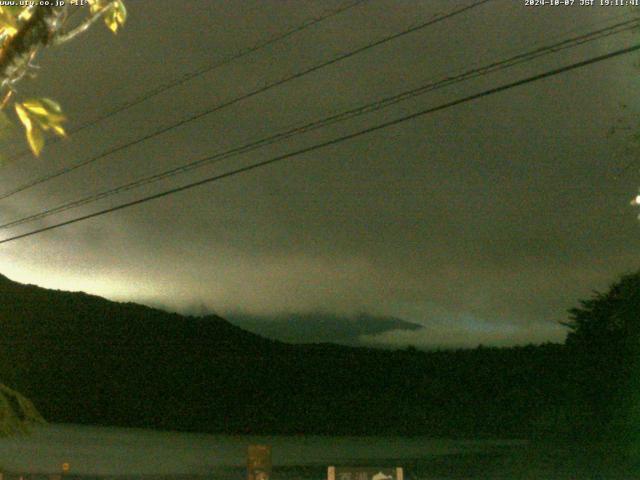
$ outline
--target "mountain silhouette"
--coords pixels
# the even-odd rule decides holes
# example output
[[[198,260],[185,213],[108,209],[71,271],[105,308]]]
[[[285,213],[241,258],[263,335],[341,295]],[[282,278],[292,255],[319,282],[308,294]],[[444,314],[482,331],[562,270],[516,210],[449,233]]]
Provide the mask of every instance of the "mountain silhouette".
[[[215,315],[200,317],[184,316],[133,303],[120,303],[79,292],[56,291],[18,283],[0,275],[0,380],[31,398],[47,421],[223,433],[414,434],[518,436],[529,433],[563,416],[565,349],[560,345],[425,352],[412,349],[388,351],[328,344],[294,345],[268,339],[246,331]]]
[[[330,342],[344,345],[365,346],[362,340],[363,335],[374,335],[396,330],[414,331],[422,329],[424,326],[393,317],[386,317],[363,314],[351,317],[319,313],[317,314],[296,314],[273,316],[257,316],[238,314],[227,315],[226,320],[246,330],[268,338],[291,343],[323,343]]]

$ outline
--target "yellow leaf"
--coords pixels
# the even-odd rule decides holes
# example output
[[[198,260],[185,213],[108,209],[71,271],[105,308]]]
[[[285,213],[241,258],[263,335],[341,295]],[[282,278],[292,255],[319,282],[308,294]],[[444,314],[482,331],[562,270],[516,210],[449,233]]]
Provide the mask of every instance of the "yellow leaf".
[[[63,127],[59,125],[52,125],[51,127],[58,136],[65,137],[66,135],[66,133]]]
[[[6,35],[13,36],[17,31],[17,18],[18,16],[14,10],[17,7],[0,7],[0,32],[8,34]]]
[[[2,6],[0,9],[0,29],[11,35],[17,33],[18,21],[27,21],[32,14],[31,9],[25,7],[13,6]]]
[[[10,37],[14,36],[17,32],[18,30],[15,28],[5,25],[0,25],[0,34],[5,34],[9,36]]]
[[[117,33],[118,28],[124,24],[126,20],[127,14],[126,8],[121,0],[116,0],[111,4],[112,6],[110,10],[105,17],[105,22],[107,26],[113,33]]]
[[[90,8],[90,14],[94,14],[101,10],[105,6],[104,1],[105,0],[88,0],[88,1]]]
[[[21,105],[23,107],[31,114],[36,116],[39,122],[49,124],[57,124],[66,120],[66,117],[62,114],[62,110],[58,103],[50,99],[44,98],[40,99],[24,101]]]
[[[117,33],[118,25],[114,15],[110,13],[105,16],[105,22],[107,26],[113,33]]]
[[[44,137],[41,129],[36,127],[29,130],[27,130],[27,138],[31,149],[36,156],[40,154],[44,145]]]
[[[118,0],[116,3],[114,8],[116,13],[116,19],[121,26],[126,22],[127,16],[127,11],[124,3],[122,0]]]
[[[44,145],[44,137],[43,132],[51,130],[56,134],[60,136],[66,136],[65,132],[61,124],[66,118],[62,115],[60,105],[52,100],[44,98],[44,99],[31,100],[15,104],[15,109],[19,119],[25,127],[28,142],[35,155],[39,155]]]
[[[66,121],[66,117],[63,115],[48,112],[48,113],[39,120],[43,123],[52,124],[59,124],[65,121]]]
[[[125,23],[127,16],[126,8],[122,0],[88,0],[91,14],[95,14],[108,7],[108,12],[105,12],[104,20],[106,25],[112,32],[117,33],[118,28]]]
[[[26,101],[22,103],[23,107],[33,114],[46,116],[48,113],[47,109],[43,106],[41,102],[37,101]]]
[[[22,12],[18,15],[18,19],[22,21],[26,21],[30,19],[32,17],[33,13],[34,10],[27,8],[23,8]]]
[[[22,103],[22,105],[33,113],[40,115],[62,114],[61,106],[56,102],[50,99],[46,98],[40,98],[42,99],[29,100]]]
[[[15,105],[15,109],[18,116],[20,120],[23,124],[24,125],[26,130],[28,131],[32,129],[33,125],[26,110],[23,108],[21,104],[17,103]]]
[[[15,107],[16,112],[20,120],[25,127],[28,142],[33,153],[38,157],[44,145],[44,139],[41,130],[35,126],[31,119],[27,110],[22,105],[17,103]]]

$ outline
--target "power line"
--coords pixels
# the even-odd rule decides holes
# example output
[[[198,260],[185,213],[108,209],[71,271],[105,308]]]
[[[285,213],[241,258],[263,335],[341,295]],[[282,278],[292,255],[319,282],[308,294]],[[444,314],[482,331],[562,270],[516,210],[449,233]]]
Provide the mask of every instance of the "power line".
[[[640,50],[640,43],[632,46],[568,65],[512,82],[417,112],[320,143],[220,174],[181,186],[79,217],[1,240],[0,244],[6,243],[79,222],[161,198],[196,187],[270,165],[291,158],[330,146],[387,128],[411,120],[449,108],[517,87],[590,65],[609,59]]]
[[[93,163],[107,156],[138,144],[225,108],[263,93],[271,89],[302,77],[376,47],[397,39],[406,35],[413,33],[442,21],[452,18],[493,0],[479,0],[473,3],[436,17],[419,25],[414,26],[343,54],[288,76],[245,94],[239,96],[194,115],[131,141],[109,149],[95,156],[38,178],[1,195],[0,200],[7,198],[35,186]]]
[[[304,21],[299,25],[280,34],[274,36],[251,47],[241,50],[236,53],[210,65],[186,74],[176,79],[159,86],[122,105],[95,118],[75,128],[69,129],[67,133],[71,135],[97,124],[169,90],[230,63],[276,43],[331,18],[362,4],[370,0],[358,0],[345,6],[332,10],[321,16]],[[24,151],[14,156],[10,160],[18,159],[31,152],[26,148]],[[61,137],[53,137],[49,140],[49,144],[54,144],[60,141]]]
[[[543,56],[634,29],[640,24],[640,19],[622,22],[594,31],[545,46],[476,68],[455,76],[449,76],[439,81],[372,102],[365,105],[296,127],[283,132],[260,139],[247,144],[151,175],[120,186],[97,193],[0,225],[0,229],[6,229],[61,213],[93,202],[171,177],[214,163],[249,152],[268,145],[342,121],[373,112],[447,86],[515,66]]]

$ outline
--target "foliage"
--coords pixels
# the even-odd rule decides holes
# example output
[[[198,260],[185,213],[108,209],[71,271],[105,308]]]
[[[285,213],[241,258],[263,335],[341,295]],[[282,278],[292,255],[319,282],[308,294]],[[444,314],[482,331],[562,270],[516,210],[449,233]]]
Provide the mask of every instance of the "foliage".
[[[44,145],[46,131],[61,136],[66,135],[62,124],[66,120],[59,103],[47,98],[16,100],[17,92],[14,86],[24,78],[27,73],[32,73],[32,62],[41,46],[54,46],[73,39],[86,30],[99,18],[103,18],[107,27],[115,33],[126,21],[126,10],[122,0],[88,0],[88,17],[72,30],[65,30],[69,16],[70,2],[56,6],[0,6],[0,110],[4,110],[12,101],[16,115],[26,130],[26,136],[30,149],[36,156],[40,154]],[[26,431],[31,424],[44,421],[32,403],[24,396],[0,383],[0,435],[8,435]],[[0,120],[4,120],[4,113],[0,111]]]
[[[126,8],[122,0],[110,1],[112,0],[89,0],[90,10],[93,15],[98,14],[102,11],[106,11],[104,18],[106,26],[114,33],[125,23],[127,14]]]
[[[22,103],[15,102],[15,109],[18,117],[25,127],[28,141],[32,151],[38,156],[44,145],[44,137],[43,132],[51,130],[60,136],[64,136],[65,132],[61,124],[65,119],[58,104],[52,100],[44,98],[43,99],[27,101]]]
[[[567,344],[581,345],[590,349],[622,349],[626,351],[635,349],[640,340],[640,271],[633,274],[624,275],[604,293],[595,292],[590,299],[581,301],[579,307],[570,310],[570,320],[564,324],[571,330],[567,338]]]
[[[45,132],[49,131],[63,137],[65,132],[62,126],[65,118],[59,105],[48,98],[30,99],[23,101],[15,101],[16,92],[15,84],[23,78],[27,72],[32,73],[32,64],[39,46],[58,45],[73,39],[86,30],[98,19],[103,18],[106,25],[115,34],[126,21],[127,13],[123,0],[88,0],[88,17],[77,26],[68,31],[65,26],[69,20],[69,8],[81,8],[68,5],[52,7],[44,6],[0,7],[0,57],[11,58],[0,74],[0,94],[2,98],[0,109],[4,109],[13,99],[16,114],[25,129],[27,140],[31,151],[38,157],[45,143]],[[40,21],[40,29],[35,27]],[[28,30],[32,35],[25,35]]]
[[[581,301],[579,307],[570,310],[570,320],[564,324],[571,330],[566,339],[574,360],[572,375],[577,388],[576,397],[580,400],[573,406],[583,414],[581,430],[596,436],[611,435],[635,444],[640,430],[640,320],[640,272],[624,275],[605,292],[594,292],[591,298]]]
[[[18,31],[18,18],[21,13],[22,8],[18,7],[8,7],[0,7],[0,34],[8,36],[14,36]]]

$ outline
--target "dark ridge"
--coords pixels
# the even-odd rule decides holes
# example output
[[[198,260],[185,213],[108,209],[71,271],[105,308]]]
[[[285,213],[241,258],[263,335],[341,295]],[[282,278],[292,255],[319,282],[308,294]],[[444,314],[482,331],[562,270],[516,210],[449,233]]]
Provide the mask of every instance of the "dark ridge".
[[[322,343],[295,346],[249,333],[215,315],[202,317],[184,316],[137,304],[115,302],[92,295],[50,290],[3,280],[0,286],[0,378],[32,399],[48,421],[223,433],[316,434],[425,434],[433,436],[517,437],[543,431],[562,431],[568,427],[558,420],[567,415],[567,355],[565,347],[553,344],[512,348],[483,348],[445,352],[424,352],[411,348],[389,351]]]
[[[275,316],[256,316],[236,314],[226,316],[230,322],[244,329],[268,338],[293,343],[337,343],[343,345],[363,345],[362,337],[366,335],[376,335],[395,330],[413,331],[420,330],[424,326],[398,318],[363,314],[353,317],[317,313],[315,314],[295,314]]]

